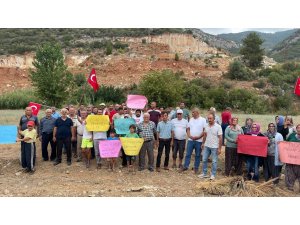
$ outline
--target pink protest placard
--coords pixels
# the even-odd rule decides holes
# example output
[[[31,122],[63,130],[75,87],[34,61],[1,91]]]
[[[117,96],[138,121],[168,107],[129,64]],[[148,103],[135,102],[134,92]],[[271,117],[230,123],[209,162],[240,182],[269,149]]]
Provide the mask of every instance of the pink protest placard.
[[[128,108],[137,109],[143,109],[148,102],[148,101],[146,97],[141,95],[128,95],[127,98],[126,104]]]
[[[115,158],[119,156],[119,153],[121,148],[121,144],[120,140],[103,140],[99,142],[99,149],[100,157],[103,158]]]
[[[281,141],[278,143],[279,153],[279,157],[281,162],[290,164],[299,165],[300,165],[300,143],[298,142],[291,142]]]

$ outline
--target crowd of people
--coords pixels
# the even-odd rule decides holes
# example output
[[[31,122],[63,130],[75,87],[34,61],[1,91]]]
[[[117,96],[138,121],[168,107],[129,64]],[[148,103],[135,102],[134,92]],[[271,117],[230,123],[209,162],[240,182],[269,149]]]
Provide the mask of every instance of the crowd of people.
[[[24,171],[33,174],[35,170],[36,147],[35,143],[38,138],[41,142],[42,157],[44,161],[52,160],[55,167],[62,162],[62,154],[66,154],[67,164],[71,165],[72,161],[83,162],[88,169],[90,165],[90,161],[95,158],[97,169],[101,169],[104,161],[108,161],[108,169],[114,170],[117,162],[116,158],[102,159],[99,153],[99,143],[104,140],[116,140],[120,137],[143,138],[144,142],[137,156],[129,156],[121,149],[121,159],[120,167],[128,167],[130,171],[135,171],[136,166],[139,172],[147,168],[151,172],[155,171],[161,172],[161,160],[164,152],[163,170],[169,170],[170,152],[172,159],[172,168],[182,172],[189,170],[191,158],[194,150],[195,158],[193,168],[195,174],[201,179],[208,178],[212,180],[216,178],[218,166],[218,157],[222,150],[222,146],[225,146],[225,176],[243,175],[244,166],[247,172],[246,177],[250,180],[259,181],[261,166],[265,182],[273,178],[274,184],[278,184],[284,166],[286,186],[292,190],[296,180],[300,181],[300,165],[284,164],[280,161],[278,146],[278,141],[300,142],[300,123],[296,127],[291,116],[276,116],[274,122],[269,122],[266,132],[262,132],[259,123],[248,117],[244,125],[240,127],[238,118],[233,116],[230,108],[226,108],[219,117],[213,107],[208,110],[207,115],[201,116],[199,108],[193,108],[190,112],[182,101],[177,108],[157,108],[156,102],[151,102],[150,106],[143,109],[128,109],[125,103],[121,104],[109,105],[102,103],[98,106],[82,105],[77,109],[72,105],[67,105],[58,113],[55,107],[46,109],[44,117],[40,120],[32,114],[32,107],[27,107],[24,115],[20,118],[19,127],[19,136],[16,140],[21,142],[21,163]],[[237,139],[238,135],[264,136],[268,138],[267,157],[262,157],[237,153]],[[89,115],[108,115],[110,122],[110,129],[106,132],[91,132],[86,129],[86,120]],[[114,121],[120,118],[133,118],[136,123],[130,125],[128,134],[119,136],[116,132]],[[210,175],[208,175],[208,164],[211,160],[212,165]],[[154,149],[158,149],[155,166]],[[48,148],[49,142],[51,150],[49,155]],[[138,158],[138,166],[134,165]],[[203,165],[200,171],[200,161]]]

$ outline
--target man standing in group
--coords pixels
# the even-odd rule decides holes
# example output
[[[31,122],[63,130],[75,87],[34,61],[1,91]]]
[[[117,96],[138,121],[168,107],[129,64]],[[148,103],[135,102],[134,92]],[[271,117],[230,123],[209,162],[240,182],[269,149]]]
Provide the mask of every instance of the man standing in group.
[[[225,130],[230,123],[231,119],[231,109],[232,108],[228,107],[224,110],[226,111],[223,111],[221,115],[222,123],[221,125],[223,134],[222,139],[222,145],[224,145],[225,135]]]
[[[39,124],[37,116],[33,115],[32,112],[32,108],[30,107],[26,107],[25,111],[25,115],[21,116],[19,123],[18,129],[18,133],[27,129],[27,125],[28,121],[33,121],[35,125],[35,128],[38,133],[39,129]],[[24,151],[25,143],[24,141],[21,141],[21,153],[23,149]],[[20,135],[19,137],[22,138],[24,137]],[[39,133],[38,134],[39,136]]]
[[[192,153],[195,148],[195,155],[194,170],[195,174],[197,174],[199,169],[200,163],[201,150],[202,140],[204,128],[206,124],[206,120],[202,117],[200,115],[200,111],[197,107],[192,110],[192,116],[193,116],[190,120],[187,127],[187,134],[188,138],[187,151],[185,159],[184,167],[183,167],[182,171],[184,171],[188,170]]]
[[[60,115],[58,112],[57,114],[56,107],[51,107],[52,113],[52,117],[54,117],[56,119],[60,117]]]
[[[53,142],[53,132],[55,124],[56,119],[53,117],[52,116],[52,111],[49,107],[46,111],[46,116],[40,120],[39,132],[41,136],[39,138],[42,144],[42,156],[44,161],[48,161],[49,159],[48,151],[47,148],[50,141],[51,151],[50,160],[53,161],[56,159],[56,144],[57,143]]]
[[[73,124],[74,128],[73,129],[75,130],[74,133],[77,134],[77,162],[81,162],[82,160],[82,152],[81,147],[83,135],[83,128],[82,121],[85,121],[87,117],[87,111],[85,110],[81,110],[81,116],[80,121],[78,120]]]
[[[148,111],[148,112],[150,116],[150,121],[154,122],[157,127],[157,125],[158,124],[161,114],[161,112],[156,108],[157,106],[156,102],[151,102],[151,107]]]
[[[68,117],[72,120],[73,124],[74,127],[75,124],[78,120],[78,116],[76,114],[76,110],[72,105],[69,109],[69,113]],[[74,158],[77,158],[77,140],[73,140],[75,141],[71,141],[71,150],[73,154]]]
[[[165,110],[162,114],[163,120],[158,123],[157,130],[157,134],[159,142],[158,153],[156,163],[156,171],[159,172],[160,172],[161,157],[162,155],[163,150],[165,147],[165,153],[164,168],[165,170],[169,170],[168,166],[169,162],[169,158],[170,148],[172,138],[172,125],[171,121],[168,121],[168,114]]]
[[[113,122],[112,119],[115,113],[116,115],[117,111],[114,109],[114,105],[112,104],[110,105],[109,106],[107,110],[107,111],[110,121],[111,124]]]
[[[202,173],[197,177],[202,178],[208,178],[207,172],[207,168],[208,160],[209,156],[212,155],[212,169],[210,179],[214,181],[216,174],[217,170],[218,156],[221,152],[222,144],[222,129],[220,125],[215,122],[215,115],[213,114],[209,114],[208,117],[208,125],[207,123],[204,129],[204,135],[202,145],[202,150],[204,147],[203,154],[203,162]]]
[[[185,108],[185,104],[184,102],[180,102],[179,105],[179,107],[176,107],[176,110],[181,109],[183,112],[183,118],[187,120],[188,122],[190,118],[189,112],[190,113],[188,109]],[[177,117],[176,113],[173,112],[171,118],[173,119]]]
[[[137,131],[138,135],[144,139],[144,142],[141,148],[139,155],[139,171],[141,171],[145,169],[145,156],[147,150],[148,160],[148,170],[151,172],[155,171],[154,170],[154,154],[153,150],[154,146],[154,137],[156,134],[156,126],[154,122],[150,121],[150,117],[149,113],[145,113],[144,116],[144,121],[137,126]]]
[[[61,163],[62,157],[62,151],[63,145],[65,145],[67,154],[67,165],[71,165],[72,152],[71,151],[71,140],[76,140],[73,127],[73,123],[71,119],[67,117],[68,110],[64,108],[61,111],[61,117],[56,120],[53,135],[53,141],[56,142],[57,146],[57,157],[55,162],[54,165],[57,165]]]
[[[174,148],[173,149],[173,168],[177,168],[176,161],[178,151],[179,153],[179,167],[180,169],[184,166],[182,166],[182,162],[184,155],[186,140],[186,131],[188,123],[189,122],[185,119],[183,119],[183,112],[180,108],[176,113],[177,117],[171,121],[172,123],[172,136]]]

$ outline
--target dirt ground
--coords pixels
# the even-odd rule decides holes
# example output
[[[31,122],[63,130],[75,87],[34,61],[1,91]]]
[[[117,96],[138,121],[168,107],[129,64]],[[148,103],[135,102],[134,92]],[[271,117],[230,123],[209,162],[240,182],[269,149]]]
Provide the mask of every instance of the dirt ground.
[[[160,172],[150,172],[147,170],[141,172],[129,173],[126,168],[116,170],[115,172],[108,171],[105,165],[99,170],[96,169],[95,160],[92,160],[92,165],[88,170],[81,161],[76,163],[74,159],[72,165],[68,166],[66,162],[66,156],[64,155],[62,163],[55,167],[51,161],[46,162],[42,161],[40,144],[38,144],[37,151],[37,155],[36,172],[32,175],[21,172],[21,167],[19,163],[19,144],[14,144],[10,145],[0,145],[0,196],[61,196],[78,197],[82,196],[89,197],[98,197],[102,196],[109,197],[115,196],[126,197],[137,197],[141,196],[146,197],[196,197],[211,196],[195,190],[196,185],[203,181],[198,178],[191,169],[183,173],[179,173],[175,168],[168,171],[163,170]],[[224,162],[224,150],[220,157],[218,168],[217,178],[215,182],[219,179],[224,178],[223,174]],[[284,181],[280,180],[280,188],[284,188]],[[300,193],[294,193],[297,197]],[[190,165],[193,166],[193,159]],[[120,165],[120,160],[117,164]]]

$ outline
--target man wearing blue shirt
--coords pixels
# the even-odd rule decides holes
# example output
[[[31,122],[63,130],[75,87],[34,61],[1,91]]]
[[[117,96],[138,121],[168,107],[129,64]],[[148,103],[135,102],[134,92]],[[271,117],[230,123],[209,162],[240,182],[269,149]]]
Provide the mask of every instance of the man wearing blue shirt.
[[[160,172],[161,157],[162,155],[163,150],[165,147],[165,154],[164,169],[167,170],[168,170],[169,157],[171,141],[172,124],[169,120],[168,122],[168,113],[166,112],[162,112],[163,120],[158,123],[157,129],[159,145],[158,149],[158,153],[156,163],[156,171],[159,172]]]

